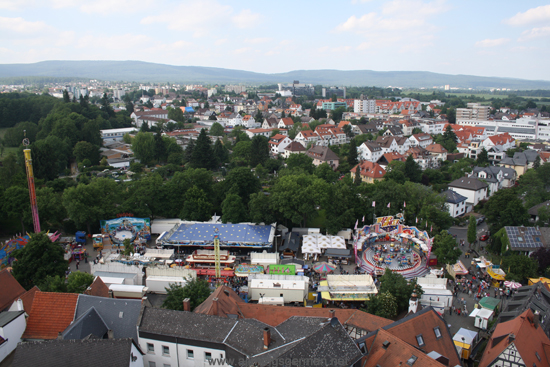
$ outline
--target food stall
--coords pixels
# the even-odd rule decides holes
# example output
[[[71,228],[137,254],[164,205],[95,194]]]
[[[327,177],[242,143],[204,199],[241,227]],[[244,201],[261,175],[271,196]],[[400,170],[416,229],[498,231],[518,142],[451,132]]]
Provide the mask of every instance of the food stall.
[[[72,259],[75,261],[84,261],[86,257],[86,249],[82,247],[76,247],[72,249]]]
[[[492,281],[492,286],[495,287],[501,287],[502,282],[506,281],[505,280],[506,274],[498,265],[492,265],[487,267],[487,274],[491,277]]]
[[[453,336],[453,341],[457,350],[457,351],[462,359],[466,359],[470,358],[471,352],[473,348],[477,342],[478,338],[478,333],[474,331],[463,328],[460,328],[458,332]]]

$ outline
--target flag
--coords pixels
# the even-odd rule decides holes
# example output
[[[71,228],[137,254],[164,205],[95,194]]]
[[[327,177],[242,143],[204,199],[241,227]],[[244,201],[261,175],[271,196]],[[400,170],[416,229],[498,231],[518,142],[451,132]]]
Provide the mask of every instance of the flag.
[[[391,203],[392,202],[388,203],[387,208],[390,208],[391,204]]]
[[[403,207],[406,208],[406,203],[405,201]]]
[[[365,216],[363,216],[362,221],[364,224],[365,220]]]
[[[433,225],[431,225],[430,228],[430,232],[433,232]]]
[[[358,227],[358,221],[357,219],[355,226],[355,229],[354,227],[355,231]]]
[[[418,218],[416,216],[416,225],[418,222]]]
[[[375,207],[375,203],[376,204],[374,200],[372,203],[372,207]]]

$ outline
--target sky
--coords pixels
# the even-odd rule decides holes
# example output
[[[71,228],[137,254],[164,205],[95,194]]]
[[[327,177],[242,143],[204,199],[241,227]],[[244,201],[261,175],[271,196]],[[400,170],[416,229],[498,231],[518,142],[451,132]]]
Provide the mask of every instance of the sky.
[[[323,69],[391,71],[427,71],[439,73],[507,77],[550,81],[550,6],[547,1],[487,0],[392,0],[301,1],[145,0],[0,0],[0,64],[29,63],[50,60],[136,60],[176,65],[217,67],[267,73]]]

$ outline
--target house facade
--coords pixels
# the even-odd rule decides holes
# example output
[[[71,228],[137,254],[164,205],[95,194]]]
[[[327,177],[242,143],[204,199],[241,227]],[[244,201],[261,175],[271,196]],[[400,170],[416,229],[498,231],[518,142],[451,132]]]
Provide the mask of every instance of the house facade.
[[[454,191],[467,198],[467,207],[466,212],[469,212],[476,205],[482,200],[486,200],[488,197],[488,184],[476,178],[472,177],[464,177],[456,180],[452,182],[448,185],[449,189]]]

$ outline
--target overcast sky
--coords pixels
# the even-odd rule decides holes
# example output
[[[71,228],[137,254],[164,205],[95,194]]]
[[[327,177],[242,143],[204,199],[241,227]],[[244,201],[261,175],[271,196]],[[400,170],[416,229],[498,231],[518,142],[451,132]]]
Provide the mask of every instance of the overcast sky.
[[[177,65],[221,67],[267,73],[319,69],[397,71],[419,71],[550,80],[550,6],[547,1],[487,0],[435,0],[431,1],[411,0],[378,1],[374,0],[323,1],[299,1],[147,0],[0,0],[0,63],[29,63],[48,60],[137,60]]]

